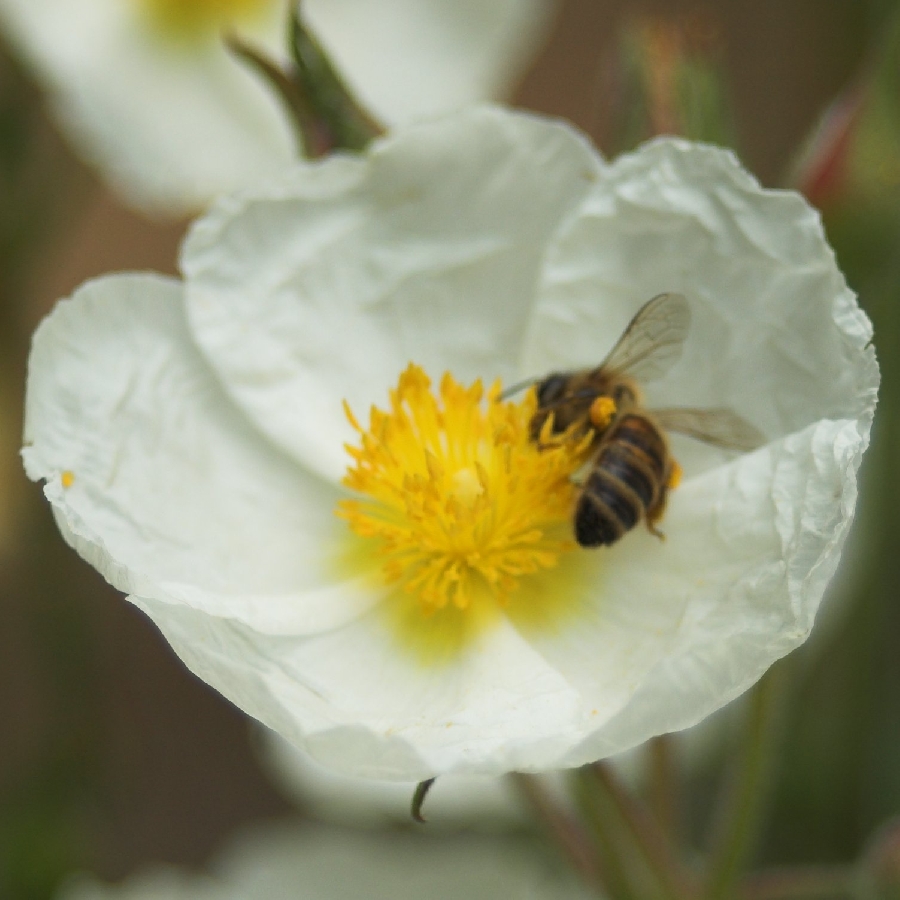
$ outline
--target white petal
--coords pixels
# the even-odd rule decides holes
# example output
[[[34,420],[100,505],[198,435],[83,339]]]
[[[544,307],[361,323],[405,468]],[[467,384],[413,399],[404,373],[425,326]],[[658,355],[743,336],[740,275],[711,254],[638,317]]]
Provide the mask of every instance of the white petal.
[[[611,554],[598,605],[607,615],[633,619],[629,643],[639,650],[621,672],[633,691],[626,706],[561,760],[562,765],[576,765],[637,745],[655,734],[690,727],[750,687],[771,664],[807,639],[825,589],[839,560],[856,502],[856,471],[868,439],[868,427],[853,421],[824,421],[687,482],[674,493],[663,525],[667,540],[661,543],[645,532],[631,533]],[[574,684],[582,685],[586,698],[604,689],[595,672],[604,665],[585,656],[589,646],[596,652],[602,633],[585,633],[580,655],[567,643],[565,657],[557,653],[553,663]],[[653,615],[660,619],[677,614],[678,623],[653,637]],[[644,630],[644,645],[640,647],[636,634]]]
[[[487,107],[405,130],[376,144],[364,158],[339,157],[294,169],[288,176],[243,197],[222,199],[189,233],[182,259],[191,322],[195,338],[235,399],[264,432],[313,469],[336,478],[347,466],[340,447],[354,436],[342,414],[342,398],[363,418],[372,402],[383,405],[399,374],[410,359],[422,363],[434,378],[450,367],[463,380],[511,372],[530,313],[544,246],[563,216],[597,175],[599,160],[581,136],[564,125]]]
[[[287,641],[254,634],[239,624],[175,606],[134,599],[154,620],[190,668],[236,703],[334,770],[374,778],[417,780],[438,772],[461,771],[498,774],[511,769],[538,770],[578,764],[627,749],[658,733],[690,726],[749,687],[769,665],[805,640],[849,527],[855,498],[855,473],[866,439],[856,422],[824,422],[692,480],[676,491],[665,524],[668,537],[665,543],[636,530],[598,562],[596,615],[547,635],[501,626],[463,658],[449,666],[426,669],[406,659],[373,613],[329,634]]]
[[[288,640],[257,634],[236,622],[210,616],[184,607],[132,596],[131,600],[150,616],[188,668],[236,704],[331,769],[342,773],[389,780],[418,781],[439,773],[499,774],[521,768],[552,768],[576,737],[573,724],[584,720],[578,695],[558,672],[552,670],[508,623],[502,622],[451,663],[426,667],[404,649],[376,611],[330,633]]]
[[[129,203],[154,214],[194,213],[218,194],[245,186],[289,163],[295,156],[293,135],[279,102],[257,74],[229,56],[219,41],[211,39],[202,46],[174,46],[149,29],[138,3],[125,0],[0,0],[0,24],[46,85],[56,113],[79,152],[98,167]],[[308,4],[310,18],[376,116],[389,124],[446,110],[502,93],[521,68],[549,22],[553,0],[494,0],[490,3],[431,0],[320,0]],[[284,57],[285,0],[273,0],[265,20],[240,32],[276,59]]]
[[[527,62],[547,28],[556,6],[553,0],[343,0],[303,0],[304,14],[357,95],[382,121],[393,125],[455,109],[472,102],[502,96]]]
[[[416,781],[375,781],[365,778],[339,774],[319,764],[271,731],[267,731],[261,736],[264,766],[274,781],[287,795],[296,799],[302,808],[322,820],[379,827],[409,821],[411,802],[416,786]],[[430,828],[445,826],[458,828],[462,825],[486,829],[525,823],[531,815],[510,780],[502,777],[447,775],[437,779],[428,793],[425,810]]]
[[[274,635],[333,627],[361,613],[378,599],[369,588],[339,582],[327,564],[329,534],[344,526],[333,518],[336,490],[310,476],[257,435],[225,395],[191,343],[185,325],[180,284],[159,276],[113,276],[87,284],[70,300],[60,303],[35,334],[28,379],[24,459],[29,477],[48,480],[45,489],[65,539],[119,589],[156,598],[164,604],[186,604],[214,617],[225,616]]]
[[[256,194],[224,201],[193,232],[184,256],[192,334],[248,420],[230,405],[187,336],[177,287],[145,277],[100,282],[53,316],[37,335],[29,393],[29,474],[45,478],[65,535],[151,616],[188,666],[232,701],[334,770],[366,777],[413,781],[439,773],[497,773],[572,765],[628,748],[666,730],[688,727],[748,687],[772,662],[806,639],[855,511],[857,469],[868,440],[878,379],[868,323],[835,267],[814,213],[794,194],[763,191],[723,152],[666,140],[627,158],[609,171],[567,128],[484,108],[379,141],[370,155],[304,166]],[[591,613],[540,633],[510,613],[450,663],[425,667],[402,648],[370,593],[337,584],[332,605],[321,543],[336,493],[292,460],[332,476],[340,472],[341,397],[363,414],[369,401],[381,403],[407,358],[463,377],[586,363],[597,331],[609,346],[641,300],[661,290],[681,290],[693,299],[695,318],[685,357],[664,382],[649,386],[651,404],[731,405],[774,438],[767,446],[724,464],[680,441],[673,448],[692,476],[672,496],[662,545],[639,528],[614,548],[590,556]],[[197,486],[196,446],[215,446],[213,475]],[[250,421],[291,454],[283,458],[251,430]],[[240,553],[242,543],[263,541],[260,556]],[[259,603],[259,593],[290,597],[296,602]],[[61,470],[76,472],[75,485],[62,487]],[[536,293],[551,239],[550,266]]]
[[[133,876],[119,886],[102,885],[85,877],[61,892],[56,900],[345,900],[352,897],[373,900],[456,900],[461,896],[471,900],[542,900],[569,900],[586,895],[569,876],[550,867],[538,853],[514,840],[483,836],[441,836],[436,840],[423,833],[358,834],[349,830],[280,826],[259,827],[244,833],[214,861],[211,876],[185,872],[168,866],[156,866]]]
[[[198,210],[217,194],[244,184],[294,158],[293,140],[279,104],[256,75],[230,57],[221,44],[213,40],[201,46],[174,47],[148,29],[138,3],[115,0],[0,0],[0,19],[47,84],[55,110],[81,153],[98,166],[129,202],[154,213],[182,213]],[[283,12],[278,2],[254,39],[279,50]]]
[[[522,374],[599,364],[642,302],[663,291],[683,292],[692,304],[693,323],[681,360],[664,379],[647,387],[648,406],[730,406],[772,438],[795,431],[823,418],[871,417],[878,377],[871,337],[871,325],[847,287],[824,236],[819,216],[797,193],[762,189],[728,151],[666,138],[647,145],[607,167],[550,250],[541,293],[521,361]],[[701,453],[695,441],[678,445],[685,459],[721,460]]]

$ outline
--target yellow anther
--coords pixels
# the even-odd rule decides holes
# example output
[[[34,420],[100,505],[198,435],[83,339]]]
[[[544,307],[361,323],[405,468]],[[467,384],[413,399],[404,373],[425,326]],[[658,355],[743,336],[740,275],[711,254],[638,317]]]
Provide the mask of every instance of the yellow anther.
[[[671,466],[667,482],[668,489],[673,490],[679,486],[683,477],[683,469],[673,458],[671,461]]]
[[[75,476],[73,472],[69,470],[66,470],[61,473],[61,483],[64,488],[68,489],[74,484],[75,480]]]
[[[436,397],[422,368],[411,364],[401,375],[386,411],[372,409],[368,429],[361,428],[345,406],[347,417],[360,434],[359,445],[350,449],[351,462],[343,484],[360,494],[359,499],[343,501],[337,511],[356,535],[377,541],[384,579],[418,600],[423,613],[429,616],[484,608],[484,599],[501,606],[514,598],[523,578],[556,566],[562,554],[572,548],[570,518],[576,490],[570,477],[585,462],[589,445],[567,434],[557,435],[548,448],[531,439],[530,425],[538,404],[533,390],[519,403],[499,401],[500,385],[493,385],[487,394],[478,380],[467,388],[445,373]],[[540,435],[549,437],[553,419],[548,419]]]
[[[591,423],[597,431],[601,431],[605,430],[611,422],[617,410],[616,402],[609,396],[601,395],[594,399],[589,410],[589,416]]]

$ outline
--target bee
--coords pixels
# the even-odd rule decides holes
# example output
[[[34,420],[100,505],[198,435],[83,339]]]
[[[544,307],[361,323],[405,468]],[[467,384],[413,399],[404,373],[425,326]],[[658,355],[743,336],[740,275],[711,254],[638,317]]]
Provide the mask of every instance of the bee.
[[[643,520],[651,534],[662,537],[656,526],[665,509],[668,491],[676,485],[682,471],[671,455],[666,432],[676,432],[724,449],[747,452],[765,443],[764,435],[741,417],[727,408],[703,409],[683,407],[650,410],[644,407],[641,385],[662,377],[680,357],[690,324],[690,310],[686,299],[678,293],[662,293],[643,304],[603,362],[595,368],[569,372],[554,372],[543,378],[519,384],[504,393],[504,397],[528,385],[536,386],[537,408],[529,425],[531,439],[543,448],[562,438],[578,440],[588,437],[593,454],[578,492],[573,519],[575,538],[580,545],[589,548],[613,544]]]

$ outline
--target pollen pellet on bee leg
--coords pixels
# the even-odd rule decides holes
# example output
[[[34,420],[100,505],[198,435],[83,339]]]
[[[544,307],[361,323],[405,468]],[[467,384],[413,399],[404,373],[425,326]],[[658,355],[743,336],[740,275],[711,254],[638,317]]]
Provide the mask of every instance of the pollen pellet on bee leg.
[[[591,404],[589,411],[589,417],[592,425],[599,430],[603,430],[608,427],[614,416],[617,410],[617,406],[614,400],[610,397],[602,395],[595,398]]]
[[[679,486],[683,477],[683,468],[673,459],[671,462],[671,466],[667,480],[667,489],[674,490]]]

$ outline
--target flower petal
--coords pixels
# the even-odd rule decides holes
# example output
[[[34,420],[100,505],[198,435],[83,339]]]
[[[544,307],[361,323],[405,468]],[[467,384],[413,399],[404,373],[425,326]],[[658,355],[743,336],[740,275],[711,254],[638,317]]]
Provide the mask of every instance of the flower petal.
[[[152,213],[184,213],[202,208],[214,195],[245,183],[293,159],[293,138],[277,101],[256,75],[234,60],[217,39],[185,46],[172,46],[148,27],[139,4],[119,0],[0,0],[0,20],[46,81],[56,113],[82,154],[100,168],[129,202]],[[280,48],[283,11],[277,2],[254,38],[274,49]]]
[[[573,723],[583,720],[578,694],[503,620],[453,662],[428,667],[404,651],[376,611],[342,628],[314,636],[275,640],[255,633],[237,622],[209,616],[185,607],[132,596],[131,600],[152,618],[188,668],[239,706],[332,770],[368,778],[414,781],[452,772],[499,774],[521,768],[551,768],[573,742]]]
[[[61,891],[57,900],[344,900],[357,897],[372,900],[456,900],[461,896],[473,900],[542,900],[574,900],[588,896],[573,878],[551,866],[525,842],[485,834],[431,837],[425,834],[396,831],[378,835],[318,827],[304,826],[260,825],[244,832],[214,861],[211,874],[184,871],[161,864],[144,870],[117,886],[103,885],[81,875]]]
[[[823,422],[691,480],[676,492],[665,522],[665,543],[637,530],[597,561],[597,598],[592,615],[545,634],[502,624],[457,664],[426,669],[405,658],[373,613],[330,633],[287,641],[255,636],[243,626],[180,607],[134,599],[154,619],[187,666],[237,704],[333,769],[362,777],[413,780],[448,771],[499,774],[510,769],[535,770],[577,765],[627,749],[659,733],[691,726],[750,686],[772,663],[806,639],[849,528],[856,497],[855,472],[867,439],[857,422]]]
[[[610,562],[605,601],[625,609],[638,596],[647,612],[674,604],[681,614],[677,628],[660,641],[655,660],[635,683],[633,695],[622,711],[565,756],[561,765],[577,765],[640,743],[652,735],[690,727],[750,687],[772,663],[802,643],[809,634],[826,587],[834,572],[852,520],[856,497],[856,473],[868,439],[868,423],[826,420],[694,479],[674,493],[664,524],[667,539],[661,545],[649,535],[630,535]],[[570,664],[593,691],[588,662],[582,655]]]
[[[396,124],[452,110],[473,102],[503,95],[531,56],[550,21],[556,3],[548,0],[393,0],[304,0],[303,13],[358,96],[386,124]]]
[[[320,820],[374,827],[382,827],[409,822],[411,802],[416,785],[414,781],[375,781],[357,776],[339,775],[319,764],[274,733],[267,730],[261,737],[262,763],[273,782],[289,797]],[[509,779],[484,776],[446,775],[437,779],[428,793],[425,811],[430,828],[445,826],[456,829],[464,826],[491,830],[513,824],[521,825],[529,820],[529,811],[520,794]],[[545,780],[549,787],[552,780],[548,775]],[[552,788],[561,788],[553,781]]]
[[[342,583],[328,567],[328,535],[344,527],[332,517],[337,491],[306,473],[260,437],[226,397],[190,341],[184,319],[181,285],[172,280],[146,275],[111,276],[83,286],[70,301],[61,302],[35,334],[28,379],[24,459],[30,478],[47,480],[45,490],[65,539],[119,589],[152,597],[165,604],[186,604],[214,617],[225,616],[270,634],[315,631],[340,625],[378,601],[377,593],[361,583]]]
[[[727,150],[661,138],[608,166],[551,248],[520,367],[523,374],[599,364],[641,303],[664,290],[684,293],[692,304],[693,320],[682,358],[664,379],[647,387],[648,406],[730,406],[771,438],[797,431],[822,418],[871,418],[878,378],[870,326],[837,267],[817,214],[797,193],[762,189]],[[697,443],[684,441],[682,463],[702,456]],[[705,455],[701,459],[719,462],[722,457]]]
[[[149,28],[141,3],[124,0],[0,0],[0,23],[48,87],[55,112],[80,153],[98,167],[130,204],[153,214],[195,213],[219,193],[243,187],[294,159],[294,139],[280,103],[258,75],[232,58],[215,36],[179,45]],[[432,0],[315,0],[304,4],[306,14],[377,118],[390,124],[443,111],[505,92],[550,22],[553,0],[494,0],[490,3]],[[269,13],[251,27],[242,22],[238,30],[276,59],[283,57],[286,0],[271,0]]]
[[[406,361],[418,361],[435,377],[450,367],[461,381],[511,372],[529,315],[544,247],[550,234],[597,173],[600,162],[582,137],[565,125],[485,107],[405,130],[378,142],[365,158],[338,157],[301,167],[253,194],[221,200],[189,233],[182,259],[191,324],[196,339],[232,396],[265,433],[312,469],[337,479],[347,464],[339,448],[354,435],[342,414],[342,399],[363,416],[371,403],[382,403]]]

